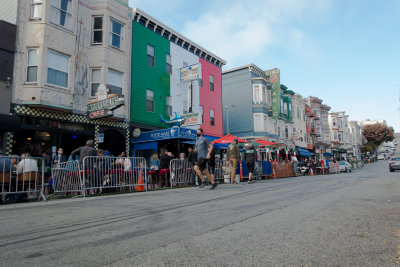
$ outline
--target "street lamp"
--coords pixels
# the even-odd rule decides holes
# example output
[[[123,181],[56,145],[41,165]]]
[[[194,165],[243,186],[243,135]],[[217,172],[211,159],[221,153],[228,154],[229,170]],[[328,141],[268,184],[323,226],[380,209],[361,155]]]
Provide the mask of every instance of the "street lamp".
[[[225,106],[227,117],[227,134],[230,134],[229,124],[229,105],[226,105]],[[230,105],[231,107],[235,107],[237,106],[233,104],[231,105]]]

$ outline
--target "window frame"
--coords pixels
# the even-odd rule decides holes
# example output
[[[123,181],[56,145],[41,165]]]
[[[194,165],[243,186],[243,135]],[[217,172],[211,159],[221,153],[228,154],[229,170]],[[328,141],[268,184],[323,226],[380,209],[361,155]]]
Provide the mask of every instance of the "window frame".
[[[51,4],[51,0],[50,1],[50,11],[49,22],[58,26],[62,27],[66,29],[71,30],[72,26],[72,7],[73,1],[71,0],[67,0],[70,4],[71,13],[68,12],[68,10],[63,10],[58,7],[55,6]],[[66,25],[61,25],[60,22],[55,22],[51,20],[51,12],[52,8],[57,9],[57,11],[62,13],[62,12],[66,14],[66,18],[69,14],[70,23],[69,27],[65,26]],[[63,0],[58,0],[61,1]]]
[[[103,45],[104,37],[104,33],[103,35],[104,29],[104,16],[102,15],[94,15],[96,16],[92,16],[92,32],[91,45],[94,46],[99,45]],[[95,32],[101,32],[101,42],[99,43],[95,43],[94,40],[94,36]],[[101,29],[95,29],[95,19],[98,19],[96,18],[101,18]]]
[[[209,88],[210,86],[210,91],[213,91],[214,93],[214,77],[211,73],[209,76],[209,86],[210,84]]]
[[[37,83],[38,81],[38,73],[39,67],[38,69],[39,61],[39,48],[28,48],[27,51],[27,58],[25,82],[28,83]],[[30,65],[29,62],[29,51],[33,51],[35,50],[37,54],[37,64],[35,65]],[[36,80],[34,81],[28,81],[28,75],[29,71],[27,70],[31,67],[36,67]]]
[[[124,45],[125,28],[125,24],[124,24],[116,19],[110,17],[110,27],[109,31],[110,35],[110,39],[109,46],[115,49],[117,49],[121,51],[124,49]],[[113,21],[121,25],[121,33],[119,34],[113,32]],[[114,46],[112,43],[113,39],[113,35],[115,35],[119,37],[120,39],[120,47]]]
[[[92,94],[93,90],[93,84],[94,84],[93,80],[94,74],[93,76],[93,71],[100,71],[99,78],[98,86],[99,84],[100,86],[101,82],[102,68],[100,67],[95,67],[91,68],[90,76],[91,74],[90,81],[90,98],[94,98],[97,96],[94,94]]]
[[[43,11],[43,0],[31,0],[30,7],[30,20],[40,20],[42,19]],[[36,6],[40,6],[40,17],[34,17],[33,15],[33,11]]]
[[[68,89],[68,85],[69,83],[68,78],[69,80],[69,72],[70,56],[56,51],[51,49],[48,49],[47,58],[46,75],[46,84],[53,86],[59,87],[61,88]],[[49,82],[48,76],[49,74],[49,53],[53,53],[63,57],[66,57],[67,59],[67,83],[65,87],[61,85],[54,84]],[[53,69],[60,72],[64,72],[56,69],[55,69]]]
[[[155,47],[153,45],[147,44],[146,49],[147,47],[146,53],[147,55],[147,63],[146,61],[147,66],[155,68]],[[149,49],[147,48],[151,47],[153,48],[153,55],[149,55]],[[149,65],[149,57],[153,58],[152,59],[152,65]]]
[[[149,112],[154,113],[155,111],[155,99],[154,95],[155,91],[150,89],[146,89],[146,112]],[[152,92],[152,111],[148,110],[148,105],[147,107],[148,101],[151,101],[148,98],[148,92]]]
[[[214,109],[210,109],[210,124],[211,126],[215,126],[215,111]]]
[[[121,95],[116,94],[120,97],[124,96],[123,95],[123,77],[124,73],[121,72],[110,68],[108,68],[107,71],[107,84],[109,88],[109,94],[114,94],[116,93],[112,93],[111,90],[110,86],[115,86],[113,87],[121,88]],[[113,72],[120,75],[121,77],[121,87],[116,86],[118,85],[110,84],[110,79],[109,81],[110,76],[110,72]]]
[[[171,55],[167,53],[166,56],[166,72],[170,74],[172,74],[172,66],[171,59]],[[155,61],[155,57],[154,60],[152,61]],[[169,72],[168,70],[169,67]],[[153,52],[154,54],[154,51]]]

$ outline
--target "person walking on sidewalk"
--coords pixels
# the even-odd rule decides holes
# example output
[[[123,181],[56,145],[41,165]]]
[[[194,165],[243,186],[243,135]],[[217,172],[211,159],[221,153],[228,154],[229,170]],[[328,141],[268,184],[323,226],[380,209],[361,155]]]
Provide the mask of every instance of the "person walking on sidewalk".
[[[228,147],[227,152],[227,158],[229,162],[232,166],[231,181],[232,184],[236,184],[235,179],[237,167],[237,163],[239,159],[240,161],[240,153],[239,149],[237,145],[238,139],[234,139],[234,143],[233,141]]]
[[[199,128],[197,131],[197,134],[198,138],[195,145],[197,150],[198,155],[198,159],[194,168],[198,176],[201,179],[202,183],[199,188],[203,188],[206,184],[205,185],[205,180],[203,176],[203,172],[205,174],[207,178],[211,183],[212,185],[210,189],[213,190],[217,187],[217,185],[207,169],[207,162],[210,158],[210,151],[209,146],[212,145],[210,141],[206,138],[203,135],[203,129]]]
[[[255,163],[257,160],[257,154],[255,149],[253,143],[250,143],[249,147],[246,150],[245,155],[245,159],[248,169],[249,173],[249,177],[248,184],[253,183],[255,182],[254,178],[254,174]]]

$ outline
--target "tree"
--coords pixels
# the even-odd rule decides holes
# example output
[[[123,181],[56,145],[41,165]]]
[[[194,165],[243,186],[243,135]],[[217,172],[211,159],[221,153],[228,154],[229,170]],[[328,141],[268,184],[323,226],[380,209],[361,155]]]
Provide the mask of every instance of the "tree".
[[[378,147],[381,143],[391,141],[394,139],[394,132],[388,127],[381,124],[370,124],[372,125],[368,125],[364,126],[363,131],[364,136],[367,140],[369,145],[371,145],[371,147]]]

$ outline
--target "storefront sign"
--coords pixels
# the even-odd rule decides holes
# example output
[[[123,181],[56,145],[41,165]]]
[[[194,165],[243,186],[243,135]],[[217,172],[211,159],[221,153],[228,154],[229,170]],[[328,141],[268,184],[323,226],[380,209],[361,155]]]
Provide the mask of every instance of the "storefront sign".
[[[97,141],[96,139],[97,143],[103,143],[104,141],[104,135],[102,132],[101,134],[97,134],[99,135],[96,137]]]
[[[89,103],[87,107],[88,115],[89,119],[96,119],[110,116],[114,115],[112,111],[122,105],[123,105],[123,100],[121,101],[117,94],[112,96],[106,99],[93,102]]]
[[[181,82],[185,82],[200,79],[201,77],[201,66],[199,63],[184,67],[180,69],[180,80]]]
[[[198,125],[202,124],[202,117],[200,113],[188,113],[190,114],[185,114],[181,116],[181,117],[185,119],[185,123],[180,126],[185,126]]]
[[[142,134],[137,138],[133,138],[132,141],[133,143],[144,142],[148,142],[160,140],[173,139],[179,138],[186,139],[195,140],[197,135],[197,131],[195,130],[183,128],[175,127],[167,129],[147,132],[142,132]]]
[[[279,118],[280,116],[280,106],[281,102],[280,97],[280,70],[277,68],[274,69],[266,71],[266,75],[271,83],[271,91],[272,111],[272,117],[275,118]]]

